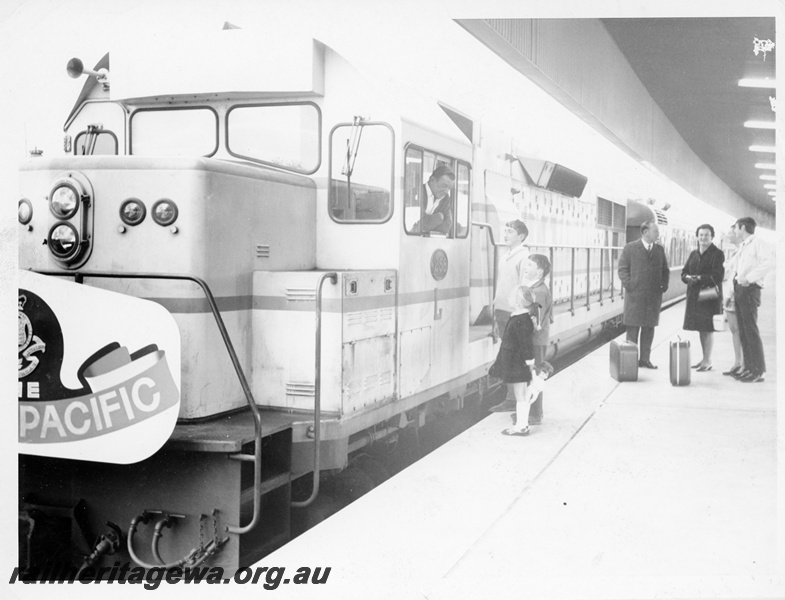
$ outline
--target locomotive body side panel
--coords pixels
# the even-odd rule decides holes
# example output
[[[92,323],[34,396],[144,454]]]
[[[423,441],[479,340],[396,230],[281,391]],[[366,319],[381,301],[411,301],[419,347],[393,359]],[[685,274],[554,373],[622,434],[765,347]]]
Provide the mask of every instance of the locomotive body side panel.
[[[76,172],[89,180],[94,194],[91,200],[94,221],[91,256],[80,270],[97,272],[186,274],[204,279],[212,290],[242,367],[250,372],[251,337],[252,270],[264,266],[270,269],[312,268],[315,262],[315,192],[311,179],[204,159],[161,159],[122,157],[79,157],[49,161],[31,161],[22,174],[22,187],[34,202],[33,230],[20,233],[20,267],[65,271],[41,241],[58,220],[48,209],[46,197],[54,180],[63,174]],[[180,412],[181,419],[197,419],[244,407],[247,403],[214,319],[201,290],[194,283],[161,280],[87,279],[85,283],[154,300],[166,307],[177,320],[182,340],[182,400]],[[144,202],[149,213],[137,226],[125,226],[120,218],[120,207],[130,197]],[[159,199],[171,200],[179,207],[175,224],[164,228],[153,221],[150,211]]]
[[[396,274],[394,270],[338,272],[336,284],[326,280],[322,287],[320,385],[320,406],[323,414],[342,419],[378,403],[388,401],[395,397],[396,381]],[[254,295],[252,325],[252,390],[258,405],[306,412],[314,409],[316,357],[315,334],[316,288],[325,271],[268,272],[254,272]]]

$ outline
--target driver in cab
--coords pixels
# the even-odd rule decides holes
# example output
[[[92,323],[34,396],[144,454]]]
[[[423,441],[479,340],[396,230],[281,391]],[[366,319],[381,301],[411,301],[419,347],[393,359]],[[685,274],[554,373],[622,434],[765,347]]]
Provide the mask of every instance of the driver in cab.
[[[425,209],[421,221],[421,231],[424,233],[433,231],[447,235],[451,233],[453,218],[451,192],[455,182],[455,175],[449,166],[442,164],[438,164],[423,187],[423,197],[425,201]]]

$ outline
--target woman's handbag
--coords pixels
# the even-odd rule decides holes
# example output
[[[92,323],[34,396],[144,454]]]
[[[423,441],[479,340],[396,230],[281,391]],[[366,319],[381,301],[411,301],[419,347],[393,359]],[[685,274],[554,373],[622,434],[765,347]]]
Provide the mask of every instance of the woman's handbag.
[[[698,302],[702,302],[715,300],[720,297],[720,292],[716,284],[715,285],[701,289],[698,294]]]

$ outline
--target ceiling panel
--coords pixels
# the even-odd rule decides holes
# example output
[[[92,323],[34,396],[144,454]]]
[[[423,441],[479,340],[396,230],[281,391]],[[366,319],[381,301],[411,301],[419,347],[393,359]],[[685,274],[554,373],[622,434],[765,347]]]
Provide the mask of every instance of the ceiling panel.
[[[643,84],[685,141],[707,166],[742,198],[768,212],[775,213],[775,206],[759,175],[775,173],[754,168],[756,162],[774,162],[774,155],[750,152],[749,146],[754,144],[774,146],[774,131],[744,128],[746,120],[774,120],[769,97],[775,95],[775,90],[739,87],[738,80],[745,77],[775,77],[775,51],[754,53],[754,39],[775,41],[775,19],[757,18],[666,18],[644,19],[602,19],[604,25]]]

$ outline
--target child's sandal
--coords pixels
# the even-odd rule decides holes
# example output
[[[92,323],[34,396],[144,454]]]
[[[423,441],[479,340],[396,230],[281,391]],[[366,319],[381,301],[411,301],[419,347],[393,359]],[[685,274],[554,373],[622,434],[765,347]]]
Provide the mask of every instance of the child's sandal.
[[[512,428],[504,429],[502,432],[503,435],[510,436],[525,436],[529,435],[530,431],[529,427],[527,426],[524,428],[519,430]]]

